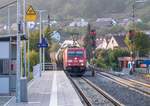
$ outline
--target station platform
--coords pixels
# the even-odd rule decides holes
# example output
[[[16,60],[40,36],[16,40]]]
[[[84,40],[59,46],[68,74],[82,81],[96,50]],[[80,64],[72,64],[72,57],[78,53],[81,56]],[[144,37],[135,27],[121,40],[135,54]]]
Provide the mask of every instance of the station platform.
[[[64,72],[62,71],[47,71],[42,73],[42,77],[35,79],[28,85],[28,102],[26,103],[16,103],[16,98],[14,97],[9,100],[4,106],[83,106],[83,105],[78,95],[73,87],[71,83]]]

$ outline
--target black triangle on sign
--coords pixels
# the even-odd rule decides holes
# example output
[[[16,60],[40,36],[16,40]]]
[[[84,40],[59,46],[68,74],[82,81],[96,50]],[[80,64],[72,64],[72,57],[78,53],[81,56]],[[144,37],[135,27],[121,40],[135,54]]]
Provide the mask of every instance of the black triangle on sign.
[[[26,12],[26,15],[36,15],[36,12],[31,5],[30,5]]]

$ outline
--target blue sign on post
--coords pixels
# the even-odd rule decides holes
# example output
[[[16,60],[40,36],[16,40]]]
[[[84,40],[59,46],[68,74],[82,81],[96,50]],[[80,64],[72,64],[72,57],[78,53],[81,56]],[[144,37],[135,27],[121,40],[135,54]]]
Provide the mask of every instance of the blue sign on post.
[[[148,65],[146,66],[150,65],[150,60],[144,60],[143,63],[144,64]]]
[[[48,43],[46,39],[46,38],[43,37],[42,40],[42,42],[38,43],[38,48],[47,48],[48,47]]]

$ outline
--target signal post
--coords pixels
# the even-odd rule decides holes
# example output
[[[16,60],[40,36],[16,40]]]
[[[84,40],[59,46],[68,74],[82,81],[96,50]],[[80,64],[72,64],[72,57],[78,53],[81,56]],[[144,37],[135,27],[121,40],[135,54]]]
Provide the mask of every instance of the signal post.
[[[91,30],[90,31],[90,40],[92,52],[91,54],[91,58],[92,62],[91,60],[93,66],[92,69],[92,76],[95,76],[95,68],[94,70],[95,62],[95,56],[96,42],[96,31],[97,30],[93,29]]]

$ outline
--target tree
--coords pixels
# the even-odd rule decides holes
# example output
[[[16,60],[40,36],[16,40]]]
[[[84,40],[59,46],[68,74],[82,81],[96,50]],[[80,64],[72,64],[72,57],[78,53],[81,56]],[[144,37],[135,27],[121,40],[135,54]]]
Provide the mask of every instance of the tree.
[[[53,29],[49,26],[48,26],[45,31],[45,37],[46,37],[48,41],[49,47],[45,49],[45,57],[46,55],[45,61],[47,62],[51,62],[50,54],[50,50],[52,43],[51,34],[53,31]]]
[[[30,71],[33,71],[33,66],[37,64],[38,62],[39,57],[38,52],[34,51],[36,50],[31,50],[30,53],[30,57],[29,55],[30,61]],[[27,56],[28,57],[28,53]],[[28,58],[27,59],[28,62]]]
[[[129,52],[127,50],[118,48],[117,49],[111,50],[97,50],[96,55],[96,62],[97,66],[104,68],[112,67],[114,69],[119,67],[118,64],[119,64],[118,61],[118,57],[129,56]]]
[[[90,63],[91,56],[92,58],[91,51],[92,53],[91,40],[90,35],[91,27],[89,23],[87,30],[87,32],[84,38],[84,47],[86,48],[87,58]]]
[[[137,51],[138,51],[140,56],[145,56],[149,53],[150,49],[150,37],[144,33],[142,32],[137,32],[135,38],[134,43],[136,52]]]
[[[127,46],[129,50],[129,51],[133,51],[134,47],[133,42],[133,38],[131,41],[131,37],[132,37],[134,36],[130,34],[131,29],[126,35],[125,39],[124,40],[124,41]]]
[[[111,33],[119,33],[125,31],[124,27],[117,25],[113,26],[109,29],[110,34]]]
[[[36,30],[30,33],[30,42],[33,42],[31,43],[30,44],[30,50],[33,50],[38,51],[39,49],[37,45],[39,42],[39,30]]]
[[[144,56],[148,54],[150,49],[150,37],[144,33],[139,31],[134,33],[136,34],[135,35],[132,40],[129,38],[129,33],[127,34],[125,38],[125,42],[128,47],[130,51],[139,52],[139,56]]]

